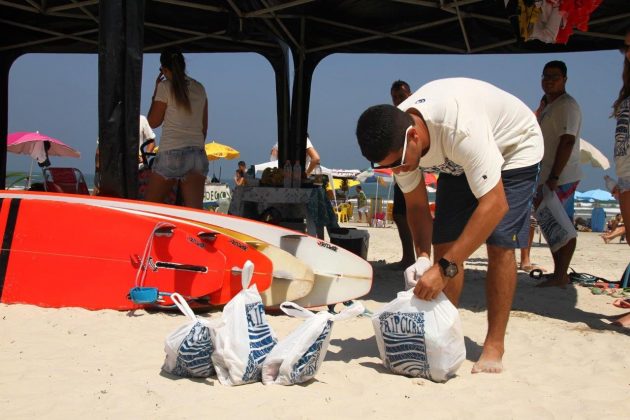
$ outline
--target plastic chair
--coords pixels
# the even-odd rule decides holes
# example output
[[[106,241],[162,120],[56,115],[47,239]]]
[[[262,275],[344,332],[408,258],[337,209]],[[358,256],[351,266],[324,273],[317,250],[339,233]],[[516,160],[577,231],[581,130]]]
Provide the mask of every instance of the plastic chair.
[[[343,203],[338,206],[337,214],[338,218],[338,222],[348,222],[349,220],[349,213],[350,205],[346,203]]]
[[[50,167],[43,169],[43,173],[45,190],[51,192],[55,192],[75,194],[90,195],[89,191],[83,175],[79,169],[73,168]]]

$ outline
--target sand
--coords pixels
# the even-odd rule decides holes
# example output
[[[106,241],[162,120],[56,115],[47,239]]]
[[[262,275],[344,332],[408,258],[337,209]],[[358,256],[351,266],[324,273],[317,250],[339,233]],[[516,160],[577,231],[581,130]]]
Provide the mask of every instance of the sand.
[[[3,419],[32,418],[62,419],[77,418],[247,418],[464,418],[628,418],[630,411],[630,330],[611,326],[609,317],[625,312],[611,305],[613,297],[592,294],[588,288],[571,286],[565,290],[533,288],[534,282],[521,271],[506,340],[505,371],[501,374],[470,374],[471,367],[480,353],[486,331],[484,283],[487,264],[485,249],[479,249],[466,263],[466,281],[460,309],[468,355],[457,376],[443,385],[389,374],[380,361],[370,319],[363,317],[334,324],[329,351],[316,379],[304,385],[287,387],[253,384],[237,387],[223,387],[215,378],[203,380],[177,379],[161,373],[164,338],[185,320],[183,316],[172,313],[89,311],[75,308],[49,309],[23,305],[0,305],[0,412]],[[397,262],[401,254],[395,227],[370,228],[369,259],[375,267],[373,291],[361,301],[373,312],[391,300],[402,286],[402,272],[385,270],[383,262]],[[619,278],[630,258],[630,247],[624,242],[605,245],[596,233],[580,233],[572,268],[610,279]],[[281,339],[302,321],[271,314],[268,320]],[[551,269],[551,256],[545,244],[538,246],[536,237],[531,260]],[[212,319],[221,315],[217,310],[203,315]]]

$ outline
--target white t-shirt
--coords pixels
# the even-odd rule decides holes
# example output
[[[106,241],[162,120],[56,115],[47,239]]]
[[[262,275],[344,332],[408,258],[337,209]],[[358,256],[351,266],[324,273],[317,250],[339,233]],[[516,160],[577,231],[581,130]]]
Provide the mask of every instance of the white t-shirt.
[[[276,142],[272,148],[273,151],[275,148],[275,156],[273,152],[270,156],[270,161],[274,161],[278,160],[277,153],[278,147],[278,143]],[[306,152],[305,161],[305,166],[304,170],[305,170],[309,167],[311,160],[310,156]],[[309,138],[307,136],[306,143],[306,150],[307,150],[314,147],[313,146]]]
[[[144,115],[140,115],[139,126],[139,148],[147,140],[156,138],[155,134],[151,128],[146,117]]]
[[[543,155],[543,138],[534,113],[518,98],[486,82],[465,78],[450,78],[437,80],[424,85],[398,106],[403,111],[413,108],[422,115],[429,132],[430,148],[420,161],[420,167],[457,175],[464,173],[474,195],[478,198],[484,195],[498,183],[502,170],[522,168],[539,163]],[[395,175],[395,179],[403,192],[411,192],[420,182],[420,170]]]
[[[159,148],[160,152],[192,146],[204,148],[205,138],[203,131],[203,118],[204,106],[207,100],[205,89],[200,83],[193,79],[187,78],[191,112],[189,113],[185,110],[178,107],[171,92],[172,86],[170,80],[165,80],[159,83],[156,91],[155,100],[166,103],[167,106],[164,118]]]
[[[558,185],[579,181],[582,177],[582,172],[580,164],[580,151],[579,146],[581,122],[582,118],[580,108],[574,98],[565,93],[549,104],[544,108],[540,116],[540,124],[544,139],[545,151],[543,159],[541,163],[541,170],[539,178],[539,184],[544,184],[549,178],[555,159],[558,145],[560,141],[560,137],[565,134],[575,136],[576,141],[566,165],[560,174],[555,174],[559,176]]]

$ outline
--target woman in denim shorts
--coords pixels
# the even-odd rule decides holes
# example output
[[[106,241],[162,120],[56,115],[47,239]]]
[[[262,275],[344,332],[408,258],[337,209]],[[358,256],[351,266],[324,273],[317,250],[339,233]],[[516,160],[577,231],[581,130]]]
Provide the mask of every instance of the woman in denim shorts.
[[[622,214],[624,221],[630,221],[630,116],[630,30],[628,30],[625,37],[621,51],[624,56],[624,66],[622,75],[623,85],[618,96],[613,105],[614,110],[613,115],[617,120],[614,154],[618,182],[617,186],[613,192],[618,194]]]
[[[202,209],[205,180],[209,165],[204,148],[207,131],[207,97],[203,85],[186,75],[184,58],[181,52],[174,50],[167,50],[160,55],[160,72],[157,78],[151,107],[147,118],[152,129],[162,125],[162,132],[158,152],[154,162],[145,197],[148,201],[163,202],[178,181],[185,206]]]

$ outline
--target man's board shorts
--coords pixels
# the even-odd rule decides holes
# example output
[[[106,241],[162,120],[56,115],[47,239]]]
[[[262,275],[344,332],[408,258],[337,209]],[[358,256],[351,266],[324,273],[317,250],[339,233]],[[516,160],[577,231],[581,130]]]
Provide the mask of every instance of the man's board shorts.
[[[617,183],[620,194],[621,193],[628,191],[630,191],[630,177],[619,177],[618,179],[618,183]]]
[[[182,180],[190,173],[197,173],[206,176],[209,169],[209,164],[207,156],[203,148],[189,146],[184,148],[165,151],[159,150],[151,169],[156,173],[167,179],[173,179]]]
[[[510,249],[528,247],[531,208],[536,189],[539,170],[539,164],[526,167],[502,171],[501,176],[509,210],[486,240],[487,244]],[[455,176],[443,173],[438,178],[436,197],[436,210],[433,228],[432,244],[440,244],[452,242],[458,239],[471,216],[478,204],[478,200],[471,191],[465,175]]]

